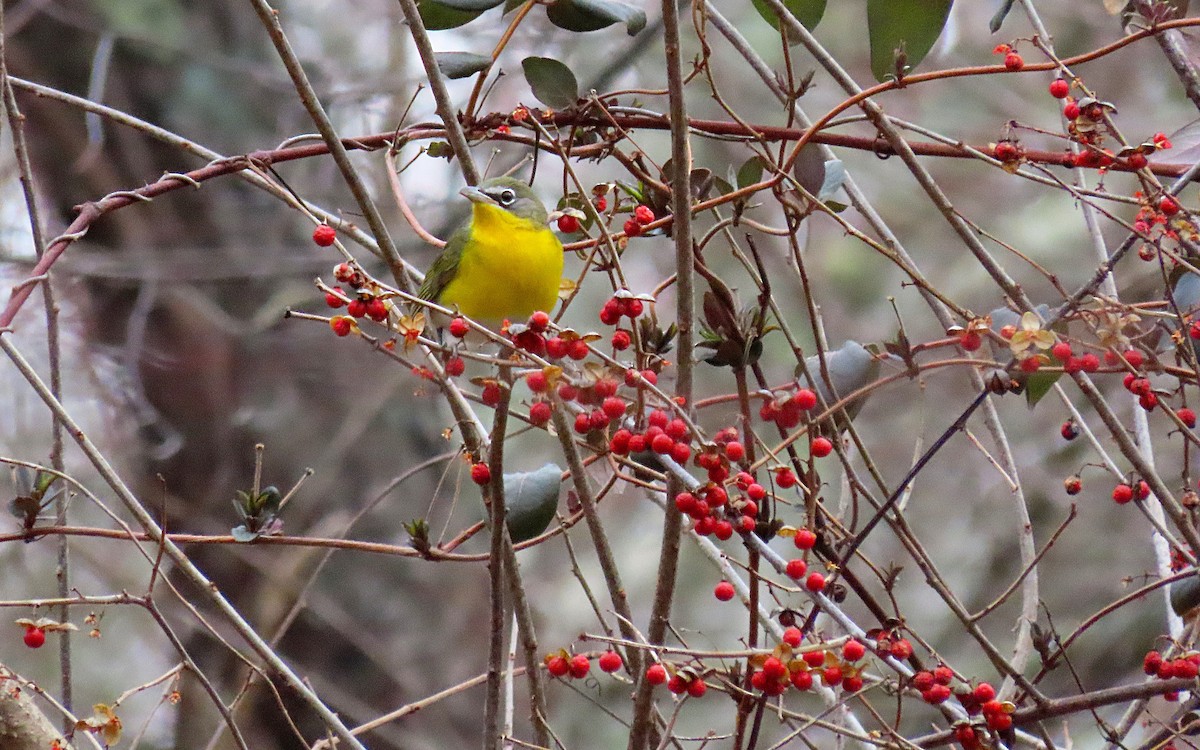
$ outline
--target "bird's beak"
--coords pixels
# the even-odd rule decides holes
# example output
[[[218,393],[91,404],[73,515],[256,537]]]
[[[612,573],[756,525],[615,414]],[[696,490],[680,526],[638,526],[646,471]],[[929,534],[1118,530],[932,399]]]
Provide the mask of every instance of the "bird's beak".
[[[498,205],[496,200],[478,188],[479,187],[469,186],[460,190],[460,194],[469,200],[474,203],[481,204]]]

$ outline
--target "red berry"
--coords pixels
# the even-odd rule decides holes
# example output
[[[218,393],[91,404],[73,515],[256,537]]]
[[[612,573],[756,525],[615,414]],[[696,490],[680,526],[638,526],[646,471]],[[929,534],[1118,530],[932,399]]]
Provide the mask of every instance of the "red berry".
[[[623,399],[614,396],[604,399],[601,407],[604,413],[611,419],[617,419],[624,415],[626,410],[626,403]]]
[[[490,467],[485,463],[480,462],[471,465],[471,475],[472,481],[478,485],[485,485],[490,481],[491,477]]]
[[[677,418],[671,420],[665,427],[666,433],[675,440],[679,441],[688,439],[689,429],[686,423],[681,419]]]
[[[923,693],[930,689],[935,685],[935,681],[931,672],[923,670],[918,672],[913,676],[912,682],[913,688]]]
[[[1147,482],[1142,480],[1138,482],[1137,488],[1137,496],[1139,500],[1144,500],[1148,498],[1150,494],[1150,488]]]
[[[599,316],[602,323],[606,325],[615,325],[619,322],[621,315],[620,305],[618,300],[614,298],[610,298],[602,307]]]
[[[922,693],[922,697],[928,703],[936,705],[944,702],[950,697],[951,691],[946,685],[936,684]]]
[[[1077,103],[1072,100],[1068,100],[1063,109],[1063,116],[1068,120],[1076,120],[1080,115],[1080,109]]]
[[[1124,352],[1123,355],[1126,361],[1135,369],[1140,369],[1144,362],[1144,357],[1141,351],[1136,349],[1131,349]]]
[[[691,447],[685,443],[681,442],[676,442],[671,452],[671,456],[674,461],[682,465],[686,463],[691,456]]]
[[[1122,483],[1116,486],[1112,493],[1112,499],[1119,504],[1125,504],[1131,501],[1133,497],[1133,489],[1128,484]]]
[[[905,660],[911,657],[913,652],[911,642],[907,639],[901,639],[891,642],[889,652],[895,659]]]
[[[502,392],[498,383],[493,382],[489,382],[485,384],[481,394],[481,401],[486,405],[490,407],[497,406],[501,398]]]
[[[811,689],[813,682],[812,672],[800,670],[791,673],[791,684],[797,689],[802,691]]]
[[[797,647],[801,644],[803,636],[801,630],[795,627],[789,627],[784,632],[782,638],[783,642],[793,648]]]
[[[810,448],[811,455],[817,458],[822,458],[828,456],[833,450],[833,445],[831,441],[824,437],[817,437],[812,442]]]
[[[824,668],[822,672],[822,681],[825,686],[832,686],[841,683],[843,679],[843,669],[839,666],[835,665]]]
[[[976,686],[973,692],[974,698],[980,703],[986,703],[993,700],[996,696],[996,691],[989,683],[983,682]]]
[[[547,339],[545,344],[547,356],[554,359],[560,359],[568,355],[570,343],[563,338],[555,336]]]
[[[1084,372],[1093,373],[1097,372],[1100,365],[1100,361],[1096,354],[1089,352],[1080,357],[1080,364],[1081,368]]]
[[[813,668],[821,667],[825,663],[826,657],[826,651],[811,651],[803,654],[802,658],[807,665]]]
[[[610,441],[609,447],[611,452],[618,455],[625,455],[628,453],[632,435],[630,431],[626,429],[621,429],[614,433]]]
[[[529,414],[530,422],[536,426],[541,426],[546,424],[551,419],[551,407],[549,403],[545,401],[539,401],[531,404]]]
[[[1163,661],[1161,654],[1156,651],[1149,651],[1144,658],[1143,665],[1143,669],[1144,673],[1150,676],[1156,676],[1159,668]]]
[[[1139,405],[1147,411],[1152,411],[1158,404],[1158,396],[1152,392],[1145,392],[1139,398]]]
[[[735,595],[735,590],[732,584],[723,580],[717,584],[714,590],[714,594],[717,599],[721,601],[730,601]]]
[[[1071,358],[1073,354],[1072,349],[1070,344],[1061,340],[1053,346],[1051,350],[1051,354],[1060,361],[1065,362]]]
[[[804,576],[807,571],[807,565],[804,560],[796,558],[788,561],[786,565],[786,574],[793,579],[798,580]]]
[[[560,655],[556,655],[547,659],[545,663],[549,674],[555,677],[564,677],[570,670],[570,665],[567,659]]]
[[[1057,99],[1062,99],[1066,98],[1070,90],[1070,84],[1064,79],[1060,78],[1056,78],[1049,84],[1049,92],[1051,96]]]
[[[573,234],[579,231],[580,227],[579,219],[573,215],[569,214],[562,214],[557,221],[557,225],[560,232],[567,234]]]
[[[551,321],[549,316],[546,312],[538,310],[534,312],[530,317],[528,322],[529,328],[539,333],[546,331]]]
[[[763,662],[762,671],[765,677],[769,681],[777,680],[786,674],[787,670],[782,661],[778,658],[774,656],[770,656]]]
[[[1165,195],[1160,199],[1159,206],[1159,211],[1166,216],[1172,216],[1179,212],[1180,206],[1177,200],[1173,196]]]
[[[987,724],[990,729],[998,732],[1010,729],[1013,723],[1011,715],[1004,713],[991,714],[987,718]]]
[[[636,219],[630,218],[624,222],[623,230],[627,237],[635,237],[641,234],[642,226]]]
[[[746,489],[747,497],[754,502],[761,502],[766,496],[766,489],[761,485],[757,483],[751,483]]]
[[[328,247],[334,244],[336,237],[336,231],[329,225],[323,223],[316,226],[311,237],[316,245],[323,247]]]
[[[1022,69],[1024,65],[1024,61],[1021,55],[1015,52],[1009,52],[1004,59],[1004,65],[1008,71],[1016,71]]]
[[[457,338],[462,338],[466,336],[470,329],[465,319],[461,317],[456,317],[451,320],[449,327],[449,331],[451,335]]]
[[[697,678],[690,681],[687,686],[687,691],[688,695],[694,698],[700,698],[706,693],[707,687],[706,683],[701,678]]]
[[[1033,373],[1040,369],[1041,363],[1041,359],[1037,354],[1021,359],[1019,366],[1022,371],[1028,373]]]
[[[668,454],[672,452],[675,444],[674,440],[668,435],[664,433],[655,436],[650,443],[651,450],[659,454]]]
[[[340,295],[329,291],[325,296],[325,300],[328,307],[336,309],[341,307],[347,304],[345,299]]]
[[[367,305],[367,316],[377,322],[382,322],[386,320],[388,316],[388,306],[381,298],[373,298]]]
[[[602,196],[598,196],[593,199],[593,204],[598,212],[604,212],[607,208],[607,203],[606,199]]]
[[[817,538],[814,532],[808,529],[799,529],[795,532],[794,541],[796,547],[803,550],[808,550],[813,548],[816,542]]]
[[[346,316],[336,316],[331,318],[329,324],[336,336],[343,337],[349,335],[353,328],[353,322],[351,318]]]
[[[40,648],[45,642],[45,633],[43,629],[33,626],[27,626],[23,640],[26,646],[33,649]]]
[[[953,681],[954,677],[953,671],[948,667],[944,665],[940,665],[934,668],[933,675],[936,683],[943,685],[948,685]]]
[[[350,301],[347,306],[347,312],[355,318],[361,318],[366,316],[367,310],[367,302],[357,298]]]
[[[861,642],[855,639],[850,639],[843,644],[842,653],[844,659],[851,662],[861,659],[866,654],[866,648]]]
[[[590,350],[587,342],[582,339],[577,339],[571,342],[568,354],[571,359],[578,361],[585,359],[588,355]]]
[[[623,351],[629,348],[632,342],[631,334],[628,330],[621,329],[614,332],[611,341],[612,347],[617,351]]]
[[[1068,495],[1078,495],[1082,490],[1082,484],[1081,479],[1078,475],[1073,475],[1064,480],[1064,489]]]
[[[593,429],[590,416],[588,413],[580,413],[575,416],[574,427],[575,432],[581,435],[585,435]]]
[[[1196,423],[1196,416],[1193,410],[1187,407],[1183,407],[1177,410],[1176,409],[1176,414],[1183,424],[1190,429],[1195,427]]]
[[[844,691],[854,693],[862,689],[864,685],[864,681],[860,676],[854,675],[856,676],[848,676],[843,679],[842,688]]]
[[[579,653],[571,658],[569,667],[571,676],[576,679],[580,679],[586,676],[590,670],[590,662],[587,656]]]
[[[640,224],[649,224],[655,220],[655,215],[652,209],[643,204],[636,207],[633,216]]]
[[[660,664],[651,664],[646,671],[646,678],[649,683],[653,685],[660,685],[666,682],[668,678],[668,674],[666,668]]]
[[[1015,161],[1019,156],[1019,151],[1016,145],[1010,141],[1001,141],[995,145],[993,152],[996,159],[1003,162]]]
[[[532,392],[537,393],[545,392],[548,387],[548,381],[545,372],[541,370],[536,370],[526,374],[524,379],[527,385]]]
[[[797,482],[796,474],[789,468],[784,467],[776,471],[776,482],[780,488],[786,489],[795,486]]]
[[[444,368],[447,375],[451,377],[456,377],[462,375],[465,370],[465,361],[460,357],[452,357],[446,361]]]
[[[615,672],[621,668],[624,662],[621,657],[616,651],[607,651],[599,657],[598,664],[601,670],[606,673],[611,673]]]
[[[735,441],[731,441],[725,445],[725,453],[728,459],[733,462],[740,462],[745,456],[745,450],[743,445],[739,442]]]
[[[1070,441],[1075,439],[1080,433],[1079,427],[1073,419],[1068,419],[1060,426],[1060,433],[1063,439]]]
[[[810,574],[805,583],[807,589],[813,592],[821,592],[825,587],[825,577],[819,573],[815,572]]]
[[[713,530],[713,534],[719,541],[725,541],[731,538],[733,534],[733,528],[732,523],[727,520],[721,520],[716,522]]]
[[[635,298],[628,298],[624,300],[623,311],[624,315],[632,319],[639,317],[642,313],[644,308],[643,302],[639,299]]]
[[[675,694],[681,694],[686,691],[687,686],[683,679],[678,675],[673,675],[667,683],[668,690]]]
[[[1148,164],[1148,160],[1144,153],[1140,152],[1135,152],[1126,157],[1126,163],[1131,169],[1138,170],[1145,168]]]
[[[817,396],[813,391],[806,388],[801,388],[792,397],[791,402],[795,407],[803,411],[809,411],[817,405]]]

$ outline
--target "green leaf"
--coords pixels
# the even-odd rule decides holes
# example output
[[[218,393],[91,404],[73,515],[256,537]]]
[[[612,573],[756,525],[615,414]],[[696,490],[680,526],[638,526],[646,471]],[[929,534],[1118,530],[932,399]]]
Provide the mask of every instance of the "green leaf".
[[[819,193],[825,180],[825,161],[820,152],[820,146],[810,143],[800,150],[793,167],[793,173],[799,185],[815,197]]]
[[[782,4],[799,23],[811,31],[817,26],[823,16],[826,5],[826,0],[781,0]],[[774,9],[764,0],[752,0],[752,4],[763,19],[774,28],[778,30],[780,26],[780,19]],[[799,39],[793,39],[790,34],[788,40],[790,44],[798,43]]]
[[[598,30],[616,23],[624,23],[628,34],[633,37],[646,26],[646,15],[644,11],[631,5],[613,0],[558,0],[547,7],[547,16],[553,24],[568,31],[579,32],[586,32]]]
[[[489,67],[492,61],[490,57],[473,53],[451,51],[435,53],[435,59],[440,70],[448,79],[457,79],[466,78]]]
[[[738,168],[735,179],[738,189],[743,188],[761,181],[764,169],[761,158],[757,155],[751,157]]]
[[[562,469],[551,462],[533,472],[521,473],[505,473],[504,478],[505,502],[507,511],[506,522],[513,542],[517,543],[531,539],[543,533],[554,518],[557,509]]]
[[[899,55],[904,57],[903,65],[906,70],[915,67],[929,51],[940,35],[949,13],[953,0],[868,0],[868,23],[871,53],[871,67],[876,79],[882,82],[895,74]]]
[[[1002,0],[1001,6],[990,20],[989,25],[989,29],[991,33],[996,33],[1001,27],[1006,17],[1013,7],[1015,0]]]
[[[575,104],[579,97],[577,80],[569,68],[561,62],[550,58],[538,57],[527,57],[521,63],[526,78],[535,96],[546,106],[556,109],[565,109]]]
[[[427,30],[433,31],[450,29],[459,27],[477,18],[483,12],[479,10],[467,11],[453,8],[443,3],[432,0],[418,0],[418,9],[422,20]]]
[[[1032,408],[1046,395],[1063,374],[1061,371],[1056,372],[1044,371],[1039,370],[1027,376],[1024,380],[1026,401],[1028,406]]]

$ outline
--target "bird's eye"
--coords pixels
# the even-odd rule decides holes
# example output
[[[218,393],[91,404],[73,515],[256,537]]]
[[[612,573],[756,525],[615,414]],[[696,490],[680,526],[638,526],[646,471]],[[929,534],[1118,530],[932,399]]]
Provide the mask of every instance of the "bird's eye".
[[[511,205],[515,201],[516,197],[515,191],[511,189],[505,188],[498,195],[499,203],[503,206]]]

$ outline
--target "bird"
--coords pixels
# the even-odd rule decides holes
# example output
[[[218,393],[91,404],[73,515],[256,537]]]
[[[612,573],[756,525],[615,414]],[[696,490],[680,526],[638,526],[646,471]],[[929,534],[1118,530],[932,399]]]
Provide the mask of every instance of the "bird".
[[[496,177],[459,191],[472,203],[471,219],[452,234],[441,254],[431,266],[418,293],[421,298],[454,310],[492,328],[506,319],[523,321],[536,311],[550,312],[558,299],[563,267],[563,247],[557,236],[548,226],[548,211],[530,186],[520,180],[508,177]]]

